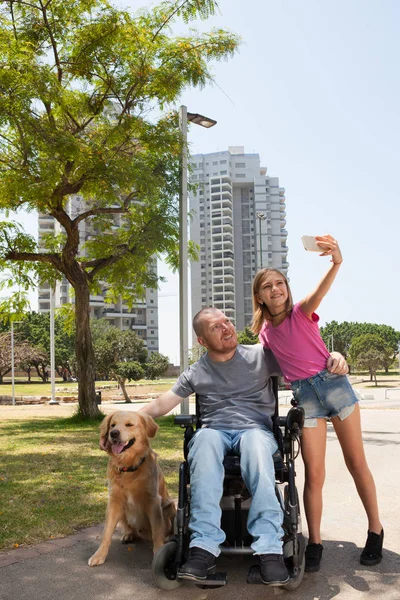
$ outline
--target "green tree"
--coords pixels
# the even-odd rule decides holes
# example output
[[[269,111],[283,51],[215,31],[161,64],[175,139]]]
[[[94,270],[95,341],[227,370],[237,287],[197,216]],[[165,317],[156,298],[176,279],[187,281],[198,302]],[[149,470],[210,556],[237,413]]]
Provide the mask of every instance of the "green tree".
[[[138,380],[144,377],[145,371],[144,367],[139,362],[135,361],[129,362],[121,362],[117,363],[112,366],[112,371],[120,386],[124,396],[126,402],[131,403],[131,400],[127,392],[126,387],[126,381]]]
[[[154,380],[160,377],[167,371],[169,363],[168,357],[158,352],[152,352],[150,357],[145,366],[145,373],[146,379]]]
[[[42,313],[30,312],[24,316],[19,326],[20,335],[43,354],[40,362],[36,356],[35,362],[42,365],[39,373],[37,365],[33,363],[40,377],[45,381],[45,376],[46,368],[49,364],[50,348],[50,317],[49,313]],[[73,363],[75,351],[75,342],[74,333],[68,329],[66,316],[56,311],[54,322],[54,337],[55,367],[59,376],[63,376],[63,372],[68,372],[71,376],[71,364]]]
[[[356,323],[348,322],[339,323],[336,321],[332,321],[320,328],[321,335],[327,348],[332,352],[332,340],[333,342],[333,350],[338,351],[346,358],[349,349],[356,330],[355,327]]]
[[[0,335],[0,383],[3,383],[3,377],[12,371],[11,359],[11,351],[10,332],[2,332]],[[32,349],[26,341],[21,341],[17,335],[14,336],[14,365],[18,366],[28,360],[31,356]]]
[[[376,374],[377,370],[383,367],[391,353],[391,348],[383,338],[375,334],[371,334],[367,333],[353,338],[348,355],[348,361],[354,368],[361,369],[368,369],[371,381],[375,381],[377,387],[377,381]]]
[[[124,395],[126,401],[130,402],[125,385],[127,380],[134,380],[142,378],[145,372],[145,364],[148,358],[148,353],[143,341],[135,332],[128,330],[122,331],[116,327],[111,325],[104,319],[100,319],[91,321],[95,358],[96,370],[99,375],[104,374],[107,378],[111,377],[117,380]]]
[[[253,334],[249,327],[245,327],[245,329],[241,331],[238,332],[238,341],[240,344],[249,345],[253,345],[259,343],[259,340],[257,335]]]
[[[321,334],[325,343],[330,350],[333,349],[341,353],[346,357],[353,339],[354,338],[366,334],[374,334],[379,336],[386,341],[391,350],[383,367],[387,372],[389,368],[396,356],[398,351],[398,344],[400,340],[400,333],[390,326],[382,324],[369,323],[347,322],[340,323],[333,321],[321,328]]]
[[[157,287],[157,277],[149,267],[153,256],[164,252],[175,265],[178,242],[178,222],[177,197],[181,143],[177,114],[171,110],[187,86],[201,87],[211,81],[210,62],[231,57],[238,45],[238,37],[219,29],[204,33],[173,34],[172,29],[180,19],[186,25],[195,19],[206,19],[215,12],[215,0],[165,0],[159,5],[135,16],[115,8],[105,0],[30,0],[13,0],[0,4],[0,209],[17,211],[22,208],[52,216],[57,227],[41,239],[40,247],[16,222],[0,222],[0,268],[9,270],[9,280],[25,289],[36,282],[66,278],[75,291],[76,355],[79,383],[78,398],[80,415],[87,419],[100,415],[95,399],[95,366],[89,319],[89,297],[106,282],[110,301],[118,297],[131,304],[144,294],[145,287]]]
[[[198,343],[196,343],[189,351],[189,363],[190,365],[195,363],[196,362],[206,353],[207,349],[203,346]]]

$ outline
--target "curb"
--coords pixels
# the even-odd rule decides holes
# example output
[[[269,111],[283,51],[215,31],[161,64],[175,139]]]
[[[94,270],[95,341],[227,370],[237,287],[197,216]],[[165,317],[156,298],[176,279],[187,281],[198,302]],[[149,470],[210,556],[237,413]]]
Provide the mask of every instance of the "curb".
[[[103,524],[99,525],[93,526],[81,530],[77,533],[61,538],[52,539],[30,546],[24,546],[8,551],[0,552],[0,567],[7,566],[15,563],[19,563],[31,558],[35,558],[48,553],[54,552],[62,548],[73,546],[82,541],[92,539],[98,539],[101,535],[103,531]]]

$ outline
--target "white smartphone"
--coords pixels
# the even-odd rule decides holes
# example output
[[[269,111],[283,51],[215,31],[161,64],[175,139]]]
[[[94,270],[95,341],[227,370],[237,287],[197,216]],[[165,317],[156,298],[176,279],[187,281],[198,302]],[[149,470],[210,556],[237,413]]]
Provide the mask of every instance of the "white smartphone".
[[[323,252],[323,250],[317,243],[314,236],[305,236],[307,235],[301,237],[303,244],[304,248],[308,251],[319,252]]]

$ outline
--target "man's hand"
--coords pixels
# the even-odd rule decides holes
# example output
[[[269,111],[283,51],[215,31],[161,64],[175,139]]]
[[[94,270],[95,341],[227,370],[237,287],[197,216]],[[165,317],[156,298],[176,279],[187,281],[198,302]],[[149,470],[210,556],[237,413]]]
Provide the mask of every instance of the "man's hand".
[[[344,357],[338,352],[331,352],[329,357],[327,361],[327,368],[330,373],[341,375],[345,375],[348,373],[349,369],[348,365]]]

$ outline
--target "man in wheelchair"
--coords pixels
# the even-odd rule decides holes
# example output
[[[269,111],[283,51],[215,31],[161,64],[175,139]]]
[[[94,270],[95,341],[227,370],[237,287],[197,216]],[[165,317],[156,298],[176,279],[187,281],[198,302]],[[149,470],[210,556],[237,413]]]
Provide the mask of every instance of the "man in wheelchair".
[[[246,346],[238,344],[235,328],[223,312],[214,308],[205,308],[194,317],[193,326],[199,343],[207,348],[207,353],[181,375],[173,388],[140,410],[155,418],[168,413],[185,398],[196,392],[199,403],[201,426],[189,442],[188,461],[190,469],[190,533],[189,556],[178,572],[178,578],[203,583],[214,570],[226,536],[221,526],[221,500],[224,482],[224,457],[229,453],[240,455],[240,467],[243,480],[252,498],[247,521],[247,529],[252,538],[251,548],[258,557],[262,584],[277,586],[285,585],[291,577],[283,559],[282,540],[284,533],[282,526],[283,512],[275,490],[275,471],[273,457],[278,447],[273,431],[272,417],[275,410],[275,398],[272,388],[271,376],[281,371],[270,351],[263,348],[261,344]],[[328,360],[328,367],[332,372],[345,373],[348,367],[340,354]]]

